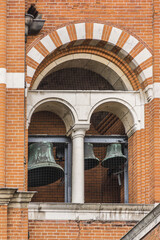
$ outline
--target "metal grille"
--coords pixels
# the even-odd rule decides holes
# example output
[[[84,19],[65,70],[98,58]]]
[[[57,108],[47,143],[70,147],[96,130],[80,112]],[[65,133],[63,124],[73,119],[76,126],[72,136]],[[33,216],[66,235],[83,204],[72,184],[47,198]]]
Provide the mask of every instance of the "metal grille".
[[[65,172],[65,162],[64,150],[66,146],[66,144],[53,143],[53,156],[56,163],[56,168],[50,167],[49,166],[41,168],[35,168],[33,172],[29,170],[29,190],[32,191],[37,191],[32,200],[34,202],[64,202],[65,200],[65,195],[64,197],[65,189],[65,173],[63,175],[62,173],[59,169],[63,168]],[[60,149],[62,154],[60,155]],[[60,166],[61,168],[58,167]],[[53,178],[54,175],[54,180]]]
[[[114,168],[118,168],[120,169],[116,172],[108,168],[104,168],[101,164],[105,157],[108,144],[102,144],[97,143],[99,144],[93,144],[93,150],[96,158],[97,157],[98,158],[100,162],[99,162],[98,166],[97,166],[85,171],[85,202],[88,203],[117,203],[124,202],[124,166],[119,166],[116,160]]]
[[[47,76],[42,80],[37,89],[40,90],[113,90],[113,88],[103,77],[96,73],[92,71],[86,69],[78,68],[65,68],[67,69],[62,69],[58,71],[52,73]]]

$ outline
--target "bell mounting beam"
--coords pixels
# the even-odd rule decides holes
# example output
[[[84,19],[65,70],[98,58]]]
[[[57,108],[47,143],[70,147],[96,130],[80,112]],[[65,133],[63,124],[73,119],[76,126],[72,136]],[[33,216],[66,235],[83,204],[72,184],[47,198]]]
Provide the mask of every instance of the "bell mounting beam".
[[[95,136],[85,136],[84,142],[93,143],[97,143],[101,144],[105,143],[122,143],[120,144],[128,143],[128,139],[127,136],[120,135],[116,135],[112,136],[111,135],[107,136],[108,135],[102,136],[98,136],[99,135]],[[43,142],[43,141],[59,143],[70,143],[71,141],[69,137],[63,136],[41,135],[29,135],[28,140],[29,143],[34,142]]]

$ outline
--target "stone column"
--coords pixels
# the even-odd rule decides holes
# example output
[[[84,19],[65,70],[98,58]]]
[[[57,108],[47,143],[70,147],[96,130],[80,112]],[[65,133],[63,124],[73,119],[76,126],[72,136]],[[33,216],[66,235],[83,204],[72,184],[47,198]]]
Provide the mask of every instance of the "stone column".
[[[84,203],[84,138],[86,130],[88,130],[88,125],[86,126],[81,128],[81,126],[77,127],[74,128],[72,134],[72,203]]]

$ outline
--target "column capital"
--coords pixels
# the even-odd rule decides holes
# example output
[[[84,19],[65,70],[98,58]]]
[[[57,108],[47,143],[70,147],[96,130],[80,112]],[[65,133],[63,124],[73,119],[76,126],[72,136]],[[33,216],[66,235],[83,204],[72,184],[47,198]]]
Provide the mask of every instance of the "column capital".
[[[87,130],[89,130],[90,126],[90,124],[75,124],[71,130],[70,132],[72,139],[76,137],[84,137]]]

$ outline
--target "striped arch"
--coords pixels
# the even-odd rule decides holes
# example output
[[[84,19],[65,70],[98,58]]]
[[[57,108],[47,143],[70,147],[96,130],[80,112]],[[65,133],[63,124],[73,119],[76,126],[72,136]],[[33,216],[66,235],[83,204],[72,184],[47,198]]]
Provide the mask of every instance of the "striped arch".
[[[36,70],[40,63],[44,60],[46,56],[53,52],[58,48],[63,48],[69,44],[72,46],[79,46],[84,44],[88,44],[90,46],[99,46],[111,51],[127,62],[131,68],[138,78],[140,83],[141,84],[145,83],[146,86],[148,83],[152,83],[153,72],[152,67],[152,56],[151,51],[149,51],[143,43],[133,36],[123,30],[119,29],[115,27],[103,24],[97,23],[77,23],[60,28],[50,33],[37,42],[27,53],[27,75],[29,78],[33,77]]]

